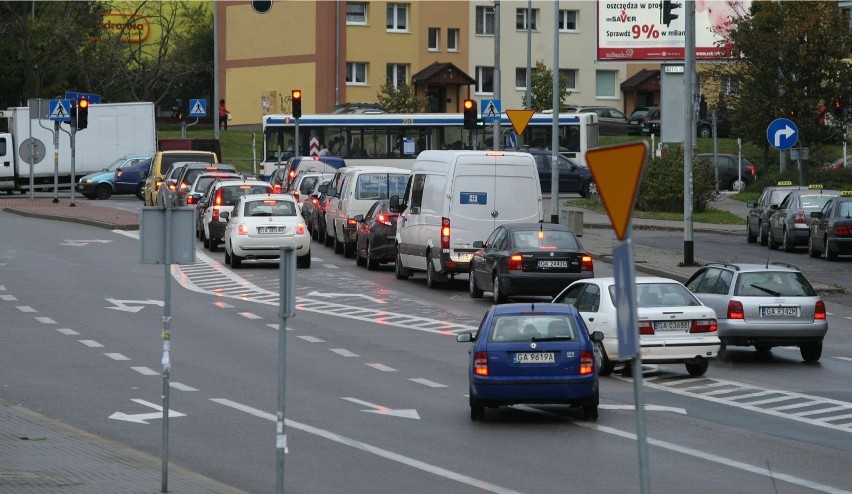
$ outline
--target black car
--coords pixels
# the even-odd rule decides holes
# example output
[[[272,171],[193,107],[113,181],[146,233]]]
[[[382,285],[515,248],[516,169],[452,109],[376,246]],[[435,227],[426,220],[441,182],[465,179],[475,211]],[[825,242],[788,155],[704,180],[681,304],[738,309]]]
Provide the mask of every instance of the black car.
[[[784,199],[780,205],[771,207],[774,211],[768,222],[768,247],[773,250],[782,247],[785,252],[791,252],[799,245],[806,245],[810,234],[811,212],[820,211],[831,197],[839,196],[839,191],[835,190],[823,189],[822,185],[812,184],[806,189],[791,191]]]
[[[837,255],[852,255],[852,191],[841,191],[839,196],[830,199],[820,211],[811,213],[812,220],[808,245],[808,253],[810,257],[819,257],[823,251],[827,260],[832,261],[837,260]]]
[[[328,205],[329,198],[327,191],[331,184],[330,180],[319,186],[315,201],[312,200],[313,207],[310,213],[310,217],[306,219],[310,230],[311,234],[313,240],[322,241],[326,241],[325,220],[325,215]]]
[[[236,175],[236,169],[234,165],[221,163],[192,163],[183,167],[174,178],[173,187],[173,205],[181,207],[187,205],[187,196],[196,178],[203,173],[226,172]]]
[[[653,115],[656,115],[657,120],[659,117],[659,107],[638,107],[633,111],[628,120],[627,128],[626,128],[628,135],[641,135],[643,131],[643,127],[644,123],[654,118]]]
[[[779,181],[776,186],[765,187],[757,203],[747,203],[747,207],[750,208],[747,215],[747,243],[753,243],[759,240],[760,245],[766,246],[768,242],[768,229],[769,219],[774,212],[771,206],[778,206],[790,191],[799,189],[803,187],[793,185],[792,181]]]
[[[649,113],[645,121],[642,125],[642,134],[660,136],[661,134],[661,110],[657,109]],[[709,138],[713,136],[712,131],[713,127],[712,119],[708,118],[700,118],[696,119],[696,137]],[[716,132],[717,136],[722,138],[731,136],[733,132],[733,126],[732,122],[729,118],[717,117],[716,126]]]
[[[578,238],[572,230],[564,225],[548,223],[514,223],[499,226],[491,233],[485,242],[477,241],[472,244],[478,249],[471,258],[469,277],[469,290],[471,298],[481,298],[485,290],[491,292],[495,303],[503,303],[512,295],[555,296],[567,285],[579,279],[594,277],[592,257],[585,252]]]
[[[571,192],[578,193],[583,197],[588,197],[595,188],[590,170],[574,160],[557,153],[557,162],[559,178],[559,193]],[[544,148],[525,148],[516,150],[531,154],[536,162],[542,193],[551,193],[552,171],[552,150]]]
[[[739,191],[746,185],[753,183],[756,177],[756,167],[745,158],[734,154],[716,153],[717,158],[716,162],[719,172],[719,189]],[[710,168],[715,183],[715,172],[716,166],[713,166],[714,157],[714,153],[696,154],[696,160],[705,160],[712,164]],[[742,184],[738,184],[741,178]]]
[[[394,262],[396,258],[395,239],[398,214],[390,212],[389,205],[389,200],[379,200],[374,203],[365,215],[354,215],[354,220],[358,223],[356,233],[356,248],[355,253],[356,263],[360,266],[366,266],[368,270],[374,270],[382,263]]]

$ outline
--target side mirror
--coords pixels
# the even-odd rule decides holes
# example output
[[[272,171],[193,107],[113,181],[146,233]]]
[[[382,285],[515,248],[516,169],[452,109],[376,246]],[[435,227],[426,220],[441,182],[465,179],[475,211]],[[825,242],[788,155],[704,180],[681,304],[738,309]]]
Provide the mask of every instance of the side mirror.
[[[199,199],[198,204],[197,202],[197,207],[202,209],[206,207],[207,205],[207,201],[204,199]]]
[[[822,212],[819,211],[815,211],[810,213],[810,217],[818,219],[822,217]]]
[[[472,245],[475,248],[480,249],[484,247],[484,242],[480,240],[476,241],[474,241]]]
[[[226,211],[223,211],[219,213],[219,215],[220,219],[225,221],[229,220],[230,216],[230,212]]]
[[[353,219],[354,221],[359,222],[359,223],[364,221],[364,217],[363,214],[359,214],[353,217]]]
[[[398,195],[392,195],[390,198],[389,207],[390,211],[397,214],[402,213],[406,208],[406,204],[402,203]]]
[[[753,202],[749,202],[745,205],[749,208],[755,208],[757,207],[757,203]]]
[[[318,190],[318,194],[328,193],[327,192],[328,188],[329,188],[328,184],[323,184],[319,186]]]
[[[771,210],[775,211],[779,209],[779,205],[777,204],[772,204],[774,205],[770,205],[770,210]]]
[[[472,333],[468,332],[462,332],[464,333],[459,333],[456,338],[457,342],[461,342],[464,343],[473,341]],[[598,333],[600,333],[599,330]],[[602,332],[601,335],[602,337]]]
[[[590,336],[592,341],[596,342],[600,342],[604,340],[604,334],[600,331],[593,331]]]

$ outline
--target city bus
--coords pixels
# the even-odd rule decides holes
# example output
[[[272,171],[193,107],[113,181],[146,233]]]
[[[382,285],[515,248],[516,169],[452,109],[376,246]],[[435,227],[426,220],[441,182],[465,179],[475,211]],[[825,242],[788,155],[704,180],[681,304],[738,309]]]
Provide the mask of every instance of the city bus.
[[[464,129],[463,114],[418,113],[414,114],[362,113],[358,114],[323,114],[303,115],[298,122],[299,139],[298,154],[303,155],[317,154],[323,147],[328,155],[342,157],[347,166],[382,165],[409,169],[420,152],[426,150],[453,149],[493,149],[493,126],[489,124],[473,130]],[[295,154],[296,122],[292,115],[276,114],[263,116],[263,148],[262,175],[268,177]],[[559,117],[559,131],[560,153],[586,167],[584,151],[598,146],[598,116],[593,113],[561,113]],[[528,147],[550,148],[551,136],[553,117],[550,113],[535,113],[521,136],[516,135],[505,112],[501,117],[500,133],[501,149],[512,149]]]

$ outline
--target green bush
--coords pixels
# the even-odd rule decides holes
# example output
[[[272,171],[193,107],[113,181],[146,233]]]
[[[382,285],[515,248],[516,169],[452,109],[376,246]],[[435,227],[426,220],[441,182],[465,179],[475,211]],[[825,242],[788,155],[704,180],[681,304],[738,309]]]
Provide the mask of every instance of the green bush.
[[[654,157],[645,166],[638,194],[637,209],[643,211],[684,212],[684,155],[681,147],[670,147],[662,157]],[[715,186],[709,161],[693,160],[693,211],[702,213],[715,195]]]

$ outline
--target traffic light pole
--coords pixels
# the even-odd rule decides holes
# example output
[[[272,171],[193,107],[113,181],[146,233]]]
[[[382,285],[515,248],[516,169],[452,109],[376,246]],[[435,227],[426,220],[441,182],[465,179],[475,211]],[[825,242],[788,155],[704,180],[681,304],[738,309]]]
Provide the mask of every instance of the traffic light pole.
[[[500,97],[500,13],[500,0],[494,0],[495,22],[495,30],[494,34],[495,44],[494,50],[495,56],[495,62],[493,78],[494,80],[494,98],[499,101]],[[500,150],[500,115],[493,122],[493,150],[496,151]]]

